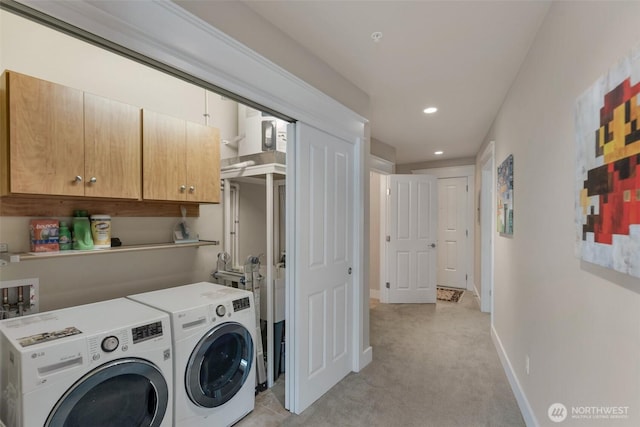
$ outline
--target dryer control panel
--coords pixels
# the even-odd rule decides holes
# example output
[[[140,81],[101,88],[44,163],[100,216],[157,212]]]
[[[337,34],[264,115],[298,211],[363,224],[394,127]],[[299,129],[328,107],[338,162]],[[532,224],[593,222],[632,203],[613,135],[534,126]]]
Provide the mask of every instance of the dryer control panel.
[[[162,336],[163,334],[162,322],[158,321],[153,323],[133,328],[132,330],[133,342],[135,344],[139,342],[148,340],[154,338],[158,336]]]
[[[249,297],[243,297],[245,298],[238,299],[233,301],[233,306],[234,312],[243,311],[241,310],[249,309],[250,307],[250,301]]]

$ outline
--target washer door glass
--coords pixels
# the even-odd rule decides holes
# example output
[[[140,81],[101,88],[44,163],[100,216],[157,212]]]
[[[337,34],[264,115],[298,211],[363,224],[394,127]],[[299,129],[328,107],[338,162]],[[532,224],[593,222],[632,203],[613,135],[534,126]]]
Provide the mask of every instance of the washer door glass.
[[[142,359],[128,358],[109,362],[88,373],[71,387],[56,404],[46,422],[44,427],[156,427],[161,424],[168,405],[168,386],[163,376],[156,366]]]
[[[209,331],[199,342],[192,353],[188,362],[185,376],[186,390],[192,402],[201,407],[212,408],[222,405],[228,401],[240,390],[247,379],[251,370],[254,352],[253,343],[250,332],[243,326],[234,322],[230,322],[221,325]]]

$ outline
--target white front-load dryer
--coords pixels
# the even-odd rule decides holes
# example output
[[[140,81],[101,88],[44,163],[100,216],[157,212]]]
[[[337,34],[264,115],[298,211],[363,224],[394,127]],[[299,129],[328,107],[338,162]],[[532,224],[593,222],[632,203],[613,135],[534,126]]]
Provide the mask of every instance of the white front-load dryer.
[[[232,425],[254,409],[255,399],[255,315],[252,292],[204,282],[129,296],[134,300],[165,311],[170,315],[172,324],[174,359],[174,423],[176,427],[212,427]]]
[[[166,313],[124,298],[112,300],[0,321],[1,358],[0,392],[1,398],[0,417],[7,427],[168,427],[172,426],[172,392],[173,384],[170,321]]]

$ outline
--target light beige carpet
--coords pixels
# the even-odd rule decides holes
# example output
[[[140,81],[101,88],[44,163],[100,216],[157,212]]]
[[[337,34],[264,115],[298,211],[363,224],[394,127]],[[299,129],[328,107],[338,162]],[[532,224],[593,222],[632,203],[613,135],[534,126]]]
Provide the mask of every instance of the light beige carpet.
[[[370,333],[374,361],[360,372],[349,375],[300,415],[287,414],[273,394],[258,397],[265,405],[257,404],[255,411],[240,423],[241,427],[303,426],[308,427],[386,427],[391,426],[416,427],[524,427],[525,425],[490,336],[490,315],[480,312],[476,299],[469,296],[457,304],[378,304],[370,312]]]

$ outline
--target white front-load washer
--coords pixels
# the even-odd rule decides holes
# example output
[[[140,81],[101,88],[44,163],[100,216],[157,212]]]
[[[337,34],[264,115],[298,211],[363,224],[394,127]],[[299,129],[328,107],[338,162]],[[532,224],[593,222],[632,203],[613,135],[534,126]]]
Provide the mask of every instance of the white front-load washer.
[[[174,354],[174,423],[176,427],[227,426],[232,425],[254,409],[255,399],[255,315],[252,292],[205,282],[193,284],[129,296],[134,300],[165,311],[171,316]]]
[[[1,398],[0,417],[7,427],[171,427],[173,422],[172,411],[173,382],[170,319],[166,313],[124,298],[112,300],[4,320],[0,324],[0,392]]]

